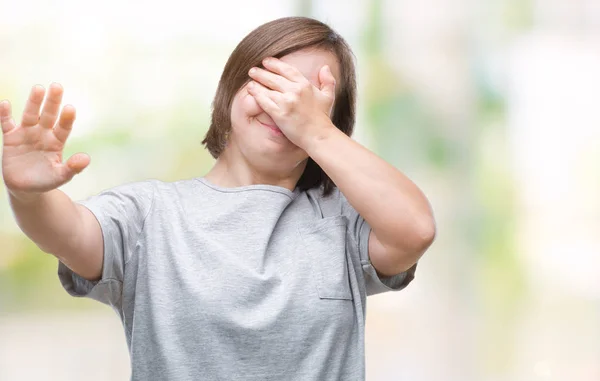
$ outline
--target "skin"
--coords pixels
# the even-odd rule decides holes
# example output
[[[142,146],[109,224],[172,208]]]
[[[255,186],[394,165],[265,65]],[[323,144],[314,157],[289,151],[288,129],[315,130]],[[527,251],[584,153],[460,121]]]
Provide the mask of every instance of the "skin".
[[[330,176],[356,210],[365,218],[372,228],[369,244],[369,255],[374,266],[381,275],[393,275],[409,269],[430,245],[435,235],[435,225],[430,206],[422,192],[399,171],[335,128],[330,119],[339,67],[335,56],[323,50],[303,50],[278,59],[268,58],[263,63],[266,70],[255,68],[249,74],[253,80],[236,94],[231,110],[232,128],[227,147],[205,178],[219,186],[234,187],[255,184],[269,184],[293,190],[302,173],[309,155]],[[11,115],[10,102],[0,102],[0,119],[3,137],[2,172],[16,221],[25,234],[45,252],[52,254],[84,278],[94,280],[101,278],[103,255],[103,244],[100,224],[88,209],[75,203],[57,188],[69,181],[91,163],[89,156],[80,152],[63,162],[62,152],[75,118],[75,108],[67,104],[59,113],[63,90],[60,85],[53,83],[48,90],[46,101],[42,107],[45,91],[41,86],[34,86],[27,102],[21,123],[17,125]]]

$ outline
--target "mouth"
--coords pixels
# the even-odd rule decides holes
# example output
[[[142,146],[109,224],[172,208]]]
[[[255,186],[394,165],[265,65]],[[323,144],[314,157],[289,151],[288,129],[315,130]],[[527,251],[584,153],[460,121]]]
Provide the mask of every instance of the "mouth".
[[[269,124],[258,121],[261,125],[267,128],[273,133],[276,135],[281,136],[283,136],[283,132],[275,125],[273,124]]]

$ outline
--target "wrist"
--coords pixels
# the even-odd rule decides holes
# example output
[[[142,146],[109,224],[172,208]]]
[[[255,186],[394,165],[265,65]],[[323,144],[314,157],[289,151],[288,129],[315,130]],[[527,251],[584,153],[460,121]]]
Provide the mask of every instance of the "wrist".
[[[322,124],[319,128],[316,128],[314,133],[305,137],[301,143],[301,147],[308,155],[312,157],[317,151],[333,137],[338,134],[344,134],[329,120]]]
[[[15,201],[21,204],[29,204],[38,202],[42,197],[45,193],[33,192],[28,192],[16,191],[8,189],[9,198],[14,202]]]

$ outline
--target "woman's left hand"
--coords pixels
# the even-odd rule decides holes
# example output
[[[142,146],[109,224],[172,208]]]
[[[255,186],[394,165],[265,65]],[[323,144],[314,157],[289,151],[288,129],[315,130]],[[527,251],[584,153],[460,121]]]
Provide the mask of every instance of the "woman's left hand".
[[[326,65],[321,68],[318,75],[320,88],[315,87],[298,69],[276,58],[266,58],[263,62],[265,69],[255,67],[249,70],[249,75],[253,80],[248,85],[248,91],[255,99],[258,104],[273,120],[286,137],[294,144],[306,150],[307,145],[315,139],[324,136],[333,125],[330,116],[335,97],[335,79],[329,67]]]

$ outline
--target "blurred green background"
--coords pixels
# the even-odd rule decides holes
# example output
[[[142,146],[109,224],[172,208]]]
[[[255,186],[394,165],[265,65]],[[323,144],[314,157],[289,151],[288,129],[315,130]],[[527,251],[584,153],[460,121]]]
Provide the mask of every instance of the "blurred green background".
[[[367,380],[455,380],[459,381],[600,380],[600,107],[600,3],[596,0],[490,0],[483,2],[436,0],[323,0],[279,0],[187,2],[182,0],[159,3],[109,0],[100,3],[28,0],[2,3],[0,25],[0,99],[10,99],[18,121],[31,86],[60,82],[65,88],[64,102],[77,107],[77,120],[66,154],[84,151],[92,156],[92,165],[63,189],[77,200],[124,182],[153,178],[167,181],[204,175],[213,162],[200,143],[208,126],[210,105],[222,68],[235,45],[252,29],[275,18],[292,15],[312,16],[328,23],[349,41],[357,57],[359,81],[359,116],[355,138],[404,171],[430,196],[438,222],[438,239],[421,262],[415,282],[403,292],[369,298],[367,336]],[[3,188],[0,192],[0,380],[125,380],[129,377],[127,352],[118,317],[108,308],[91,301],[71,298],[61,289],[56,274],[57,260],[43,253],[17,230]]]

